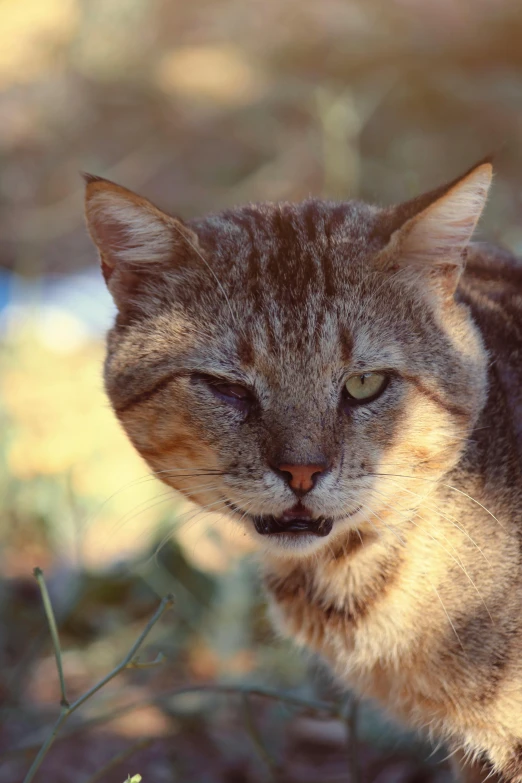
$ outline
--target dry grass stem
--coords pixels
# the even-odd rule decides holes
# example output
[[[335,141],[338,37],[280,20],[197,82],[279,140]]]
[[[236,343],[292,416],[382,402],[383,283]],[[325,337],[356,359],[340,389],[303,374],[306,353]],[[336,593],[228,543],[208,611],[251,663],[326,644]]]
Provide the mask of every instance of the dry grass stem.
[[[34,573],[41,591],[44,607],[52,638],[60,681],[61,693],[62,697],[61,702],[62,709],[49,735],[41,747],[29,770],[24,779],[23,783],[31,783],[44,759],[54,742],[63,725],[75,711],[105,685],[126,668],[140,668],[144,665],[136,661],[134,657],[150,632],[166,610],[172,606],[174,601],[173,596],[169,595],[163,598],[158,608],[149,622],[121,663],[95,685],[71,704],[67,701],[61,656],[61,650],[55,618],[43,573],[40,568],[35,568]],[[151,665],[156,665],[162,662],[163,658],[159,655]]]

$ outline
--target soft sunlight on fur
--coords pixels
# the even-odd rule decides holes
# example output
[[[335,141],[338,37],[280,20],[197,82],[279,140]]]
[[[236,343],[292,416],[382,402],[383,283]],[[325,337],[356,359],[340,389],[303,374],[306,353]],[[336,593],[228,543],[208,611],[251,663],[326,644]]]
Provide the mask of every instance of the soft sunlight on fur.
[[[113,408],[134,446],[164,482],[204,508],[229,517],[257,543],[275,628],[327,662],[338,678],[408,723],[446,742],[469,783],[497,770],[511,783],[522,783],[522,568],[520,560],[522,513],[522,368],[521,360],[522,264],[498,249],[468,244],[486,201],[492,170],[485,161],[456,180],[397,207],[381,209],[357,202],[334,203],[311,199],[299,204],[255,204],[186,223],[162,213],[145,199],[100,178],[87,177],[87,220],[119,313],[109,337],[104,380]]]

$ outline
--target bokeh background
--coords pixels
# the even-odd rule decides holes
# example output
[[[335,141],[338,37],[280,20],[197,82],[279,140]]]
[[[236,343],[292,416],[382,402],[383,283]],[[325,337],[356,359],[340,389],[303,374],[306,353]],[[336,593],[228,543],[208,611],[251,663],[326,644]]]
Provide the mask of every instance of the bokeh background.
[[[161,667],[123,674],[70,719],[35,780],[71,783],[122,781],[128,772],[141,774],[145,783],[207,783],[275,780],[305,783],[450,781],[449,765],[428,759],[429,747],[389,726],[366,705],[359,705],[356,739],[353,710],[319,667],[271,634],[248,542],[219,518],[203,517],[152,479],[113,419],[102,390],[103,335],[114,313],[83,224],[81,169],[102,175],[144,194],[170,212],[186,218],[246,201],[304,198],[310,194],[339,198],[360,197],[384,204],[403,199],[455,176],[485,155],[495,154],[497,176],[481,233],[516,250],[522,250],[521,204],[522,160],[522,3],[516,0],[0,0],[0,783],[20,782],[59,709],[58,679],[33,568],[44,567],[61,630],[66,678],[72,697],[89,687],[121,660],[167,591],[175,594],[175,608],[154,628],[143,656],[151,660],[160,649],[168,659]],[[341,710],[300,709],[256,696],[246,706],[236,694],[191,693],[181,699],[168,694],[187,685],[248,685],[336,703]]]

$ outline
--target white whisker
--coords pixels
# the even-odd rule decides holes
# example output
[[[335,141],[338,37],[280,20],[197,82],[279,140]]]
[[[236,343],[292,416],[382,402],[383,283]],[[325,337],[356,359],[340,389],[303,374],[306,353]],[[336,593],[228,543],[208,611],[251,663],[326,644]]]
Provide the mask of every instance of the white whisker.
[[[402,486],[397,482],[392,480],[392,482],[402,490],[412,495],[419,498],[422,502],[427,501],[431,506],[427,506],[427,510],[432,510],[444,519],[449,522],[456,528],[465,535],[476,548],[489,565],[491,565],[490,561],[479,545],[475,541],[467,531],[462,527],[452,518],[444,514],[437,505],[433,504],[427,497],[426,495],[421,495],[410,490]]]
[[[422,526],[416,523],[414,517],[416,516],[427,523],[427,520],[415,511],[413,513],[413,517],[408,517],[407,522],[424,531],[434,543],[438,544],[463,572],[476,592],[486,611],[492,623],[494,623],[492,616],[486,603],[476,584],[475,583],[458,554],[455,548],[447,539],[442,533],[442,535],[447,544],[455,552],[455,556],[441,543],[439,539],[434,537],[431,533]],[[397,510],[389,503],[384,504],[398,513],[404,513]]]
[[[434,483],[454,491],[469,499],[480,507],[489,515],[504,529],[504,527],[495,515],[480,502],[465,492],[453,486],[435,479],[429,479],[421,477],[397,474],[377,473],[373,473],[373,475],[386,476],[390,477],[410,479],[424,481]]]
[[[441,605],[455,636],[464,654],[466,654],[464,647],[457,632],[453,622],[448,612],[436,587],[432,584],[430,579],[426,576],[427,579],[441,604]]]

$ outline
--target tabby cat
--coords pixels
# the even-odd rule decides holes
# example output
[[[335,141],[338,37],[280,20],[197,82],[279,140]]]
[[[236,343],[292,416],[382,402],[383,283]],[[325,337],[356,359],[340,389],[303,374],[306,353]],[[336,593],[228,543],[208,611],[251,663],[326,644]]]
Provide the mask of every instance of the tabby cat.
[[[188,222],[171,217],[131,191],[98,177],[87,175],[86,213],[90,233],[99,250],[103,274],[119,311],[109,337],[104,380],[114,411],[137,450],[162,480],[205,508],[228,513],[256,539],[276,628],[324,659],[342,682],[385,705],[391,713],[447,742],[467,781],[494,779],[521,783],[522,775],[522,264],[504,250],[469,242],[487,197],[493,167],[484,161],[454,181],[397,207],[380,208],[356,201],[253,204]]]

